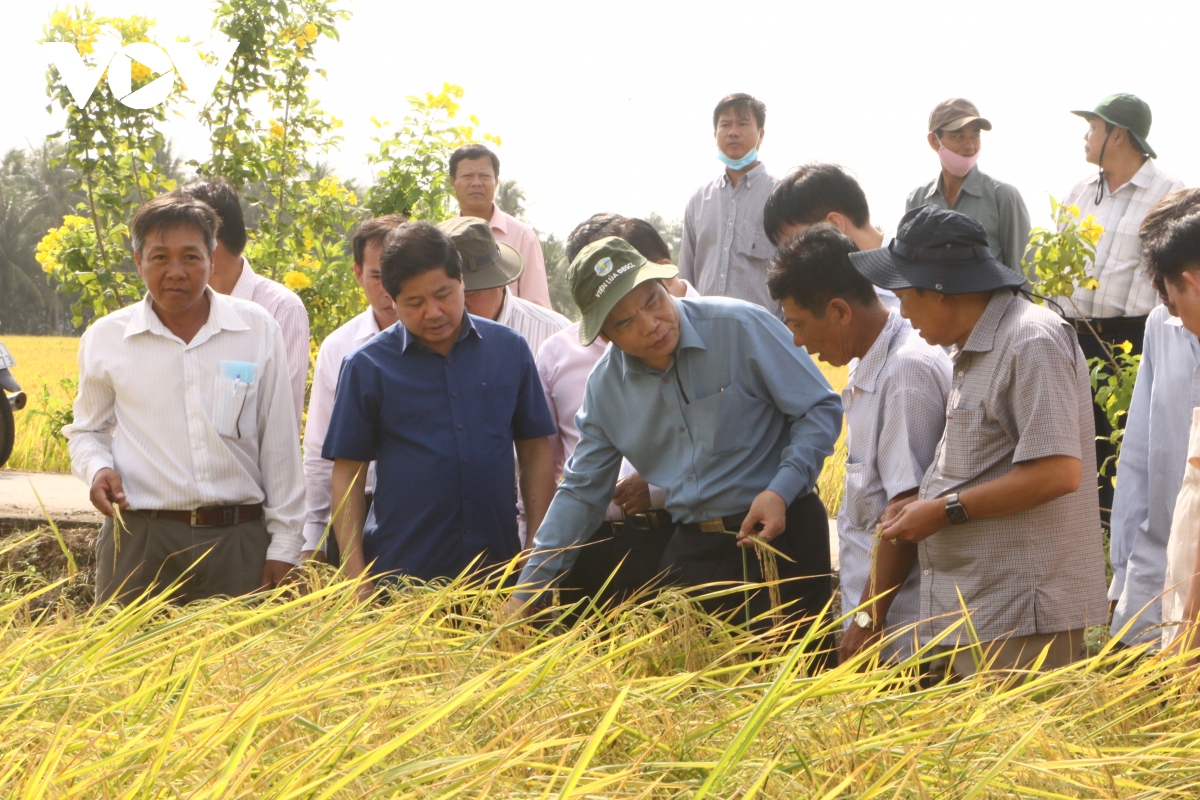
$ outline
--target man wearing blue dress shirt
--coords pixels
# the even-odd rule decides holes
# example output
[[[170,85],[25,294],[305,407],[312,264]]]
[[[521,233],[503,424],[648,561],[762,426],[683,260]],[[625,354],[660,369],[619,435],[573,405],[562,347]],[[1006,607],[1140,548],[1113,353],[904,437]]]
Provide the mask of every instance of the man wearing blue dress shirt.
[[[390,230],[384,241],[380,260],[383,286],[393,298],[399,322],[344,359],[322,456],[335,461],[331,483],[338,541],[349,576],[410,576],[423,580],[455,576],[472,567],[483,568],[508,561],[520,551],[512,454],[516,446],[520,483],[531,531],[540,523],[554,490],[554,462],[549,436],[555,432],[532,353],[524,339],[510,328],[465,313],[461,255],[447,236],[427,223],[413,221]],[[366,515],[364,485],[367,463],[376,461],[376,486],[370,516]],[[375,589],[370,581],[363,581],[359,591],[364,599]]]
[[[537,531],[516,601],[526,603],[570,569],[582,541],[603,522],[624,456],[648,482],[666,489],[666,508],[677,527],[660,563],[671,583],[687,586],[743,580],[742,547],[753,547],[753,533],[794,560],[778,559],[782,599],[788,614],[807,618],[821,611],[831,594],[827,511],[813,490],[825,458],[832,453],[841,426],[842,402],[782,323],[758,305],[725,298],[675,299],[661,283],[677,274],[674,266],[651,264],[624,240],[610,236],[586,246],[569,267],[573,295],[582,312],[579,339],[586,346],[601,334],[614,344],[593,368],[576,422],[581,435],[544,522]],[[741,591],[704,601],[711,613],[730,613],[744,603]],[[755,616],[767,611],[768,597],[758,592],[749,604]],[[750,580],[760,580],[757,557],[749,557]]]

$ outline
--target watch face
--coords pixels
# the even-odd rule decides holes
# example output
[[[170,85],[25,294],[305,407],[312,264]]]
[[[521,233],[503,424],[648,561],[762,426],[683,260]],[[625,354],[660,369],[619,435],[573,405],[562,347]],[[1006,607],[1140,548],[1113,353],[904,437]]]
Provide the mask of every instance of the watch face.
[[[865,611],[860,611],[855,615],[854,620],[855,624],[864,629],[871,629],[874,627],[872,619],[869,613]]]
[[[947,506],[946,511],[948,519],[951,524],[961,524],[969,520],[965,510],[961,504],[953,504]]]

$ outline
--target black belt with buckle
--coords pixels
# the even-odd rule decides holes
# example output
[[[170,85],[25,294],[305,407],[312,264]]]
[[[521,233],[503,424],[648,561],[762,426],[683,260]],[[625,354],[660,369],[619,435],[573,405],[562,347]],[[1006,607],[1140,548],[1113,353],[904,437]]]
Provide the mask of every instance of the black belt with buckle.
[[[665,510],[657,509],[652,509],[644,513],[638,514],[626,514],[623,520],[616,521],[636,530],[643,531],[666,530],[674,528],[674,524],[670,516]]]
[[[1114,334],[1134,332],[1144,330],[1148,316],[1143,315],[1131,317],[1120,317],[1085,319],[1067,317],[1066,319],[1075,329],[1079,334],[1088,334],[1093,331],[1097,334]]]

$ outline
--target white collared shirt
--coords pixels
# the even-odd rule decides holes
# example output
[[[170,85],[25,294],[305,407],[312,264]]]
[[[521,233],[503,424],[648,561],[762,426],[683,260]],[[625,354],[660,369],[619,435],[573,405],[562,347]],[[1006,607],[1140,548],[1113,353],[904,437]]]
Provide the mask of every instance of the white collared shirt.
[[[190,510],[207,506],[263,503],[266,526],[271,538],[266,558],[295,564],[299,560],[304,509],[301,460],[280,326],[256,304],[220,295],[206,288],[211,306],[208,320],[188,344],[169,331],[152,309],[149,297],[95,321],[82,337],[79,349],[80,375],[73,422],[62,431],[69,441],[73,473],[89,486],[103,467],[118,471],[130,507],[137,510]],[[222,362],[242,362],[246,380],[226,377]]]
[[[952,363],[943,350],[926,344],[908,321],[892,309],[885,326],[865,356],[854,366],[842,395],[847,421],[847,458],[843,500],[838,519],[840,580],[846,610],[858,605],[867,586],[871,570],[870,553],[875,530],[890,499],[920,486],[945,427],[946,400],[950,388]],[[916,564],[892,602],[886,621],[895,630],[918,622],[920,610],[919,569]]]
[[[1100,282],[1097,290],[1077,288],[1064,307],[1068,314],[1085,318],[1135,317],[1148,314],[1159,302],[1157,292],[1150,283],[1142,257],[1139,229],[1149,210],[1168,193],[1184,186],[1181,181],[1158,170],[1153,159],[1148,159],[1128,182],[1110,193],[1106,184],[1101,204],[1094,203],[1098,176],[1094,175],[1076,185],[1064,200],[1064,204],[1079,206],[1081,219],[1091,214],[1105,230],[1097,244],[1094,265],[1088,272]]]
[[[1158,645],[1162,595],[1167,564],[1167,550],[1176,498],[1184,479],[1193,409],[1200,405],[1200,341],[1161,305],[1150,313],[1146,326],[1143,353],[1126,420],[1112,509],[1110,559],[1114,573],[1108,596],[1115,603],[1110,634],[1129,645],[1148,643]]]
[[[310,361],[310,328],[306,309],[298,296],[284,286],[254,272],[247,260],[243,257],[241,275],[229,296],[250,301],[266,309],[280,326],[285,344],[289,381],[293,396],[297,425],[302,418],[305,389]]]
[[[369,306],[366,311],[355,317],[331,333],[323,342],[317,356],[304,435],[304,463],[306,516],[304,526],[304,550],[324,550],[322,539],[329,522],[332,499],[331,481],[333,462],[321,456],[333,408],[337,383],[343,360],[360,347],[373,339],[380,331],[374,312]],[[371,461],[366,476],[366,493],[373,493],[375,484],[375,464]]]

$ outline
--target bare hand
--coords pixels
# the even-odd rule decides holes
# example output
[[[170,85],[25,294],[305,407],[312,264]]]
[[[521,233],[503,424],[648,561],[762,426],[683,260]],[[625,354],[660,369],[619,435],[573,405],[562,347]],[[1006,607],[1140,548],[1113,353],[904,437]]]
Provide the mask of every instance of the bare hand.
[[[787,505],[781,496],[771,490],[765,490],[754,499],[737,535],[737,545],[744,547],[751,547],[755,544],[749,537],[753,534],[764,541],[770,541],[785,530],[786,522]]]
[[[327,563],[327,558],[325,552],[320,550],[304,550],[301,554],[301,564],[311,560],[316,563]]]
[[[295,565],[280,560],[267,560],[264,565],[260,590],[269,590],[291,581],[294,576]]]
[[[944,498],[925,500],[917,500],[906,504],[888,520],[886,512],[882,535],[883,540],[895,540],[915,544],[929,537],[948,524]]]
[[[863,628],[852,621],[843,635],[839,649],[839,655],[842,663],[849,661],[861,652],[876,643],[882,637],[882,631],[868,628]]]
[[[523,619],[532,615],[535,611],[534,604],[528,600],[515,595],[511,595],[503,605],[501,611],[501,617],[503,621],[514,619]]]
[[[886,524],[898,514],[905,507],[918,500],[918,494],[914,493],[894,500],[888,504],[882,516],[881,522]]]
[[[89,496],[92,503],[103,515],[110,517],[114,516],[113,503],[117,504],[122,509],[129,509],[129,504],[123,489],[122,477],[113,468],[102,468],[94,477]]]
[[[627,514],[643,514],[651,508],[651,501],[648,483],[637,473],[633,473],[617,483],[613,498],[613,502]]]
[[[367,603],[373,596],[377,589],[376,583],[372,580],[363,580],[357,584],[356,590],[360,603]]]

